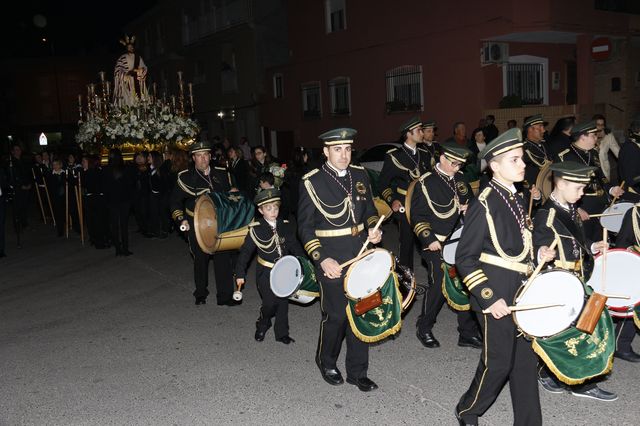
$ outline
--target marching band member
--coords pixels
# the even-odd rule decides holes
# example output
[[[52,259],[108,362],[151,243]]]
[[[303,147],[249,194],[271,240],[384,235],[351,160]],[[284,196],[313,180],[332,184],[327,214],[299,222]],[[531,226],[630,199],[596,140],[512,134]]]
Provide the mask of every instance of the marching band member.
[[[465,216],[465,225],[456,253],[456,267],[471,295],[471,307],[480,317],[480,324],[483,335],[483,348],[479,364],[470,387],[461,398],[454,412],[460,424],[477,425],[477,420],[494,402],[505,383],[509,381],[515,424],[540,425],[542,421],[536,373],[536,357],[529,342],[520,336],[506,301],[511,302],[522,282],[531,271],[531,264],[533,260],[532,225],[527,213],[527,202],[516,191],[514,183],[524,180],[523,144],[520,130],[514,128],[505,132],[489,143],[478,157],[487,161],[494,176],[476,199],[472,201]],[[550,260],[554,257],[546,254],[542,260]],[[489,314],[482,314],[482,310],[488,310]]]
[[[435,136],[436,122],[433,120],[427,120],[422,123],[423,136],[422,140],[423,144],[422,148],[429,153],[429,159],[427,163],[429,164],[429,169],[433,169],[439,157],[440,153],[440,144],[434,140]]]
[[[196,288],[193,294],[195,298],[195,305],[206,304],[208,293],[208,267],[210,255],[202,251],[197,241],[193,222],[196,199],[201,195],[213,192],[226,192],[231,190],[232,182],[228,172],[224,167],[211,167],[211,146],[206,142],[199,141],[191,146],[190,153],[194,162],[194,166],[179,173],[176,185],[172,193],[171,202],[172,217],[176,222],[178,227],[188,232],[189,245],[194,261],[194,279]],[[239,304],[232,299],[234,289],[233,278],[233,265],[236,254],[228,251],[223,251],[213,255],[214,269],[217,293],[217,305],[223,305],[234,306]]]
[[[347,382],[355,385],[363,392],[375,390],[378,386],[367,377],[368,363],[368,344],[358,339],[349,326],[346,313],[347,300],[343,288],[344,271],[339,264],[356,257],[367,235],[372,244],[381,242],[381,232],[373,229],[378,219],[367,173],[362,167],[350,165],[352,144],[356,131],[347,127],[329,131],[319,136],[324,142],[324,154],[328,159],[321,167],[313,170],[303,177],[300,188],[300,199],[298,209],[298,230],[304,247],[316,266],[316,275],[320,284],[322,319],[316,356],[316,362],[325,381],[332,385],[341,385],[344,381],[336,364],[345,335],[347,342],[346,364]]]
[[[441,152],[438,163],[434,166],[433,171],[423,175],[414,189],[411,204],[411,225],[422,247],[421,254],[422,258],[427,265],[431,285],[423,300],[422,310],[417,322],[417,337],[425,347],[434,348],[441,346],[432,331],[437,316],[445,301],[442,291],[443,272],[442,245],[446,238],[454,231],[454,227],[459,223],[459,216],[465,213],[473,194],[468,184],[464,182],[460,169],[471,154],[470,150],[453,143],[443,143],[441,147]],[[470,311],[458,311],[458,330],[460,334],[458,346],[481,348],[482,342],[478,335],[478,328],[474,314]]]
[[[621,228],[616,238],[616,246],[620,248],[626,248],[640,253],[640,212],[638,204],[627,211],[624,217]],[[637,331],[633,320],[626,318],[616,320],[616,329],[617,343],[615,357],[621,359],[631,362],[640,362],[640,355],[634,351],[631,345]],[[637,129],[640,135],[640,120]],[[634,158],[638,161],[638,157]]]
[[[523,132],[525,137],[523,147],[525,155],[522,160],[526,163],[525,176],[525,181],[529,187],[535,184],[539,173],[542,167],[547,163],[552,161],[552,156],[546,145],[544,138],[545,127],[547,124],[543,119],[542,114],[536,114],[525,118],[523,125]]]
[[[590,181],[596,168],[571,161],[565,161],[550,166],[554,174],[554,189],[549,198],[537,212],[535,217],[533,238],[534,248],[542,250],[551,245],[554,240],[559,239],[556,251],[560,257],[553,262],[555,267],[568,270],[579,275],[583,283],[585,279],[584,274],[583,257],[588,256],[586,249],[594,254],[599,252],[608,244],[603,241],[593,243],[585,236],[582,221],[575,206],[582,196],[585,188]],[[552,393],[563,393],[566,388],[575,396],[590,398],[602,401],[613,401],[617,399],[617,394],[602,389],[592,382],[581,385],[567,386],[560,382],[545,366],[538,368],[538,380],[544,389]]]
[[[592,240],[596,240],[602,233],[602,229],[598,220],[589,220],[589,215],[602,213],[608,205],[609,201],[608,195],[616,197],[622,196],[626,192],[619,186],[614,186],[609,183],[600,167],[599,157],[596,149],[597,135],[597,129],[595,121],[578,124],[573,127],[572,133],[573,143],[558,154],[559,161],[573,161],[583,165],[596,167],[593,178],[584,190],[584,195],[577,210],[583,222],[586,236]]]
[[[413,117],[401,126],[400,130],[402,146],[393,148],[386,153],[380,177],[380,185],[382,197],[391,207],[399,227],[399,237],[400,241],[399,254],[400,263],[408,268],[413,269],[415,238],[405,215],[403,211],[407,204],[406,193],[409,184],[428,171],[431,157],[429,152],[417,145],[423,141],[423,124],[419,117]]]
[[[629,131],[629,137],[620,149],[618,159],[619,178],[627,183],[627,187],[632,191],[640,194],[640,118],[632,121]]]
[[[275,316],[275,337],[276,341],[288,344],[296,341],[289,336],[288,310],[289,300],[275,296],[270,286],[270,274],[275,262],[285,255],[304,256],[304,252],[296,237],[295,229],[285,220],[278,218],[280,203],[280,191],[274,188],[259,191],[254,200],[263,218],[249,224],[249,232],[240,250],[235,271],[236,283],[239,287],[245,284],[247,267],[254,253],[258,251],[256,270],[256,281],[262,301],[259,318],[256,322],[255,341],[263,341],[267,331],[271,326],[271,318]]]

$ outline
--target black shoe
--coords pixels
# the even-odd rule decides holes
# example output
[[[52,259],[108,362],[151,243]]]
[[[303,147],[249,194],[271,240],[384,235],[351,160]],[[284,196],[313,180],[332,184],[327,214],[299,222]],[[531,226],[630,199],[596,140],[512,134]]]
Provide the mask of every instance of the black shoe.
[[[612,392],[606,391],[596,386],[592,388],[587,390],[576,389],[571,391],[571,394],[575,396],[589,398],[594,399],[605,402],[611,402],[617,400],[618,398],[617,394]]]
[[[559,383],[550,376],[545,376],[543,377],[539,375],[538,377],[538,381],[543,388],[548,392],[557,394],[564,393],[565,387],[560,383]]]
[[[378,388],[377,384],[368,378],[366,377],[355,379],[347,377],[346,382],[357,386],[360,391],[365,392],[369,392],[374,390]]]
[[[617,358],[630,362],[640,362],[640,354],[637,353],[632,350],[634,349],[630,349],[630,351],[626,352],[621,352],[617,351],[614,353],[614,357]]]
[[[325,381],[331,385],[338,386],[336,385],[341,385],[345,382],[340,372],[337,368],[333,369],[327,369],[320,366],[320,371],[322,376]]]
[[[288,335],[283,337],[275,340],[278,342],[281,342],[287,345],[291,343],[293,343],[296,341]]]
[[[199,297],[195,299],[195,305],[201,305],[206,304],[206,298],[204,297]]]
[[[458,340],[458,346],[463,347],[469,347],[477,349],[482,349],[483,345],[482,344],[482,340],[476,336],[473,336],[469,338],[460,336]]]
[[[266,330],[256,330],[254,337],[256,341],[261,342],[264,340],[266,332]]]
[[[418,330],[417,329],[416,334],[418,339],[422,344],[424,347],[431,348],[436,348],[440,347],[440,343],[439,342],[435,337],[432,332],[427,332],[423,334]]]

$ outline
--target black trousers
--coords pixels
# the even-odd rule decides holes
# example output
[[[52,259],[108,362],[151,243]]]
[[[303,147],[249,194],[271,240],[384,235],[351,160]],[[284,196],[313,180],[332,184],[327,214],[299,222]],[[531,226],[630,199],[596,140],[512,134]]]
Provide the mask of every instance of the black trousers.
[[[622,319],[615,319],[616,327],[615,331],[617,339],[616,346],[616,350],[619,352],[630,352],[632,349],[631,344],[637,332],[633,318],[624,318]]]
[[[148,212],[147,232],[151,234],[158,235],[163,231],[161,221],[162,214],[161,209],[161,194],[152,193],[149,195]]]
[[[346,314],[347,300],[343,288],[343,277],[336,279],[330,279],[324,276],[322,269],[318,268],[315,273],[320,285],[321,295],[321,305],[322,319],[319,336],[316,357],[316,361],[321,367],[329,369],[337,368],[336,364],[340,353],[343,341],[346,337],[347,348],[346,357],[346,369],[347,377],[355,379],[367,376],[369,347],[367,343],[359,340],[351,330]]]
[[[65,200],[64,196],[52,196],[52,202],[53,212],[55,220],[57,235],[62,237],[65,233],[66,218],[65,217]]]
[[[411,268],[413,271],[414,261],[414,257],[415,243],[416,239],[411,226],[408,221],[405,213],[396,212],[393,215],[399,226],[399,260],[402,265]]]
[[[514,425],[542,425],[542,419],[536,373],[537,358],[529,342],[522,337],[516,337],[518,333],[515,324],[510,316],[496,320],[490,315],[477,314],[482,316],[479,321],[483,335],[484,346],[478,367],[471,385],[465,394],[461,397],[457,410],[465,421],[472,424],[477,424],[477,418],[483,414],[494,402],[506,382],[509,381],[514,417]]]
[[[288,298],[277,297],[272,291],[270,285],[270,275],[271,269],[258,264],[256,267],[256,279],[258,290],[262,300],[262,304],[260,310],[260,314],[256,322],[256,328],[261,331],[266,331],[272,326],[272,319],[275,315],[275,324],[274,328],[275,338],[279,339],[289,335],[288,311],[289,303]]]
[[[108,234],[109,234],[108,230],[109,218],[105,201],[104,196],[97,194],[93,194],[85,196],[83,206],[85,210],[85,215],[89,237],[92,244],[97,248],[101,248],[107,245],[109,239]]]
[[[5,233],[6,211],[6,197],[4,193],[0,197],[0,255],[5,254]]]
[[[28,211],[30,195],[31,190],[26,190],[19,187],[15,189],[13,200],[13,214],[17,216],[17,221],[23,228],[28,226]]]
[[[136,192],[136,198],[133,204],[134,214],[138,228],[138,232],[144,233],[148,233],[149,207],[149,197],[147,193]]]
[[[427,251],[422,251],[421,256],[427,267],[427,272],[430,277],[429,281],[430,287],[423,297],[423,301],[421,313],[417,321],[417,329],[420,334],[424,334],[431,331],[436,322],[437,316],[445,303],[446,300],[442,292],[442,286],[444,275],[441,265],[442,265],[441,252]],[[458,331],[461,337],[465,338],[469,338],[479,335],[479,330],[475,315],[471,309],[467,311],[457,311],[458,327]]]
[[[232,296],[235,288],[233,277],[233,273],[237,256],[237,251],[228,251],[220,252],[210,255],[202,251],[199,246],[196,239],[193,223],[190,223],[189,239],[190,249],[193,256],[194,264],[194,273],[195,289],[193,293],[195,298],[205,298],[209,295],[208,286],[208,280],[209,260],[213,257],[214,270],[216,286],[216,297],[218,303],[224,303],[232,300]]]
[[[115,246],[116,252],[123,251],[127,251],[129,247],[128,224],[131,206],[130,203],[119,203],[109,206],[109,218],[112,243]]]

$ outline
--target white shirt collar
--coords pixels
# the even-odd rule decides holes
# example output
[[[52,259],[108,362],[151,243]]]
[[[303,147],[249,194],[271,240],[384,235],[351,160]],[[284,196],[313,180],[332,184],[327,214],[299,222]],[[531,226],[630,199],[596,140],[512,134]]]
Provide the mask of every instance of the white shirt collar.
[[[495,177],[492,179],[497,183],[504,188],[509,190],[512,194],[516,194],[517,192],[517,190],[514,184],[512,182],[510,185],[506,185],[506,184],[500,181]]]
[[[409,149],[412,153],[413,154],[415,155],[417,151],[417,145],[414,149],[405,142],[404,145],[407,149]]]
[[[326,164],[328,168],[336,173],[339,177],[343,177],[346,176],[347,172],[347,170],[339,170],[332,166],[328,160],[326,163]]]
[[[273,221],[267,220],[265,217],[265,221],[273,228],[276,228],[277,221]]]
[[[451,179],[454,177],[449,175],[441,169],[440,164],[441,163],[437,163],[436,166],[437,171],[441,174],[449,179]]]

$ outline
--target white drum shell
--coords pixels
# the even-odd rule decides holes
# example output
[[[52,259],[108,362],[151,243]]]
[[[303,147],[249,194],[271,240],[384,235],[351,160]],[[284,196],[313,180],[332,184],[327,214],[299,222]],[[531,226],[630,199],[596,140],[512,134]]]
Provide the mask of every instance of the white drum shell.
[[[348,297],[357,300],[367,297],[383,287],[388,278],[393,266],[393,259],[390,253],[383,249],[375,249],[371,253],[354,263],[350,268],[345,279],[344,289]]]
[[[445,243],[442,252],[443,260],[447,263],[451,265],[455,265],[455,257],[458,244],[458,241],[449,243]],[[463,227],[460,227],[451,235],[450,240],[459,240],[462,233]]]
[[[520,300],[515,304],[518,306],[536,304],[562,304],[563,306],[517,311],[513,311],[513,317],[519,329],[527,335],[535,337],[547,337],[552,336],[570,327],[580,314],[583,308],[585,294],[583,285],[579,278],[569,272],[561,270],[552,270],[543,272],[536,276],[526,293],[520,295]]]
[[[604,216],[600,217],[600,222],[602,226],[611,232],[617,233],[620,231],[625,213],[635,205],[632,203],[624,202],[620,202],[606,209],[602,214],[606,214],[617,213],[614,215],[608,216]]]
[[[270,273],[270,287],[276,297],[289,297],[298,290],[303,280],[303,269],[299,262],[295,256],[288,255],[279,259],[274,265]]]
[[[606,257],[606,274],[604,283],[602,277],[602,266],[603,256],[599,255],[595,257],[594,267],[593,272],[587,284],[600,294],[610,295],[629,296],[629,299],[617,298],[608,298],[606,303],[608,307],[615,309],[626,311],[640,302],[640,254],[622,249],[614,249],[608,251]]]

